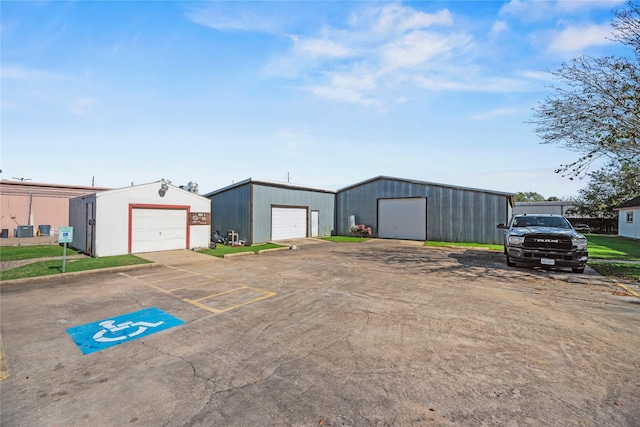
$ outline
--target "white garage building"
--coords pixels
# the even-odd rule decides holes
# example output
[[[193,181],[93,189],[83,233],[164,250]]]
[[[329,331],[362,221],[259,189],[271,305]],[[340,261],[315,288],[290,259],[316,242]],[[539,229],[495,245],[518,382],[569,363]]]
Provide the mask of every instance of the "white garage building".
[[[179,249],[207,248],[210,242],[210,200],[206,198],[163,181],[95,193],[70,199],[69,204],[69,225],[74,227],[73,248],[95,257]]]

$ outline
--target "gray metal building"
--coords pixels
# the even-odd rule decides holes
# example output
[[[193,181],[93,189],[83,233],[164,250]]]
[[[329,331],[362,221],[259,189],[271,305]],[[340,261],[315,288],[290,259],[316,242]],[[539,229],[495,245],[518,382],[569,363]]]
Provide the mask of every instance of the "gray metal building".
[[[542,202],[516,202],[513,212],[514,215],[523,214],[550,214],[561,215],[570,218],[579,218],[581,215],[571,214],[569,210],[576,206],[574,202],[570,201],[544,201]]]
[[[389,177],[380,176],[338,190],[336,194],[336,223],[338,235],[349,235],[349,215],[355,215],[357,224],[364,224],[372,228],[374,237],[414,240],[425,240],[455,242],[472,242],[498,244],[502,243],[503,232],[495,227],[499,223],[506,223],[511,216],[514,203],[514,194]]]
[[[329,236],[335,233],[335,191],[250,179],[232,185],[209,193],[204,196],[211,200],[211,231],[218,231],[223,235],[232,230],[247,244],[254,244],[296,238]]]

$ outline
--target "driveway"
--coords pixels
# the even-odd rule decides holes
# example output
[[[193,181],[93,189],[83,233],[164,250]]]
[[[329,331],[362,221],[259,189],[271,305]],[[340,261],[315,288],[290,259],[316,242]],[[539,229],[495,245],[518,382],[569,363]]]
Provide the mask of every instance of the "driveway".
[[[178,261],[178,254],[151,255],[176,259],[156,268],[94,275],[2,289],[2,338],[11,376],[0,383],[2,426],[109,426],[118,425],[159,426],[276,426],[467,425],[623,426],[640,425],[640,299],[592,271],[583,274],[506,267],[502,254],[478,250],[427,248],[407,242],[375,240],[364,243],[298,243],[296,249],[225,259],[188,255],[190,262]],[[109,319],[115,321],[93,336],[107,337],[110,326],[131,327],[131,339],[85,353],[68,331]],[[145,336],[161,322],[150,319],[128,323],[123,319],[148,310],[159,310],[178,321],[162,324],[168,328]]]

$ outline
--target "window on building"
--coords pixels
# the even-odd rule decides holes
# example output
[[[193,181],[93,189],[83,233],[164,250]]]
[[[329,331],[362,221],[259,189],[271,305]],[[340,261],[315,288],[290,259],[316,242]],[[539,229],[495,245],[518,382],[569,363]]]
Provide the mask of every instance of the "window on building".
[[[629,223],[633,223],[633,211],[630,211],[626,212],[626,222]]]

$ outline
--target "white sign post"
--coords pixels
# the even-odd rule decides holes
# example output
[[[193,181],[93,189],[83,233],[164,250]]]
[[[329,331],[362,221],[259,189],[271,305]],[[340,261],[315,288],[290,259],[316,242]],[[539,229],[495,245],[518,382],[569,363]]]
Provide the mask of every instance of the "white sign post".
[[[63,257],[63,262],[62,273],[65,273],[66,269],[66,259],[67,243],[73,242],[73,227],[59,227],[58,242],[64,244]]]

